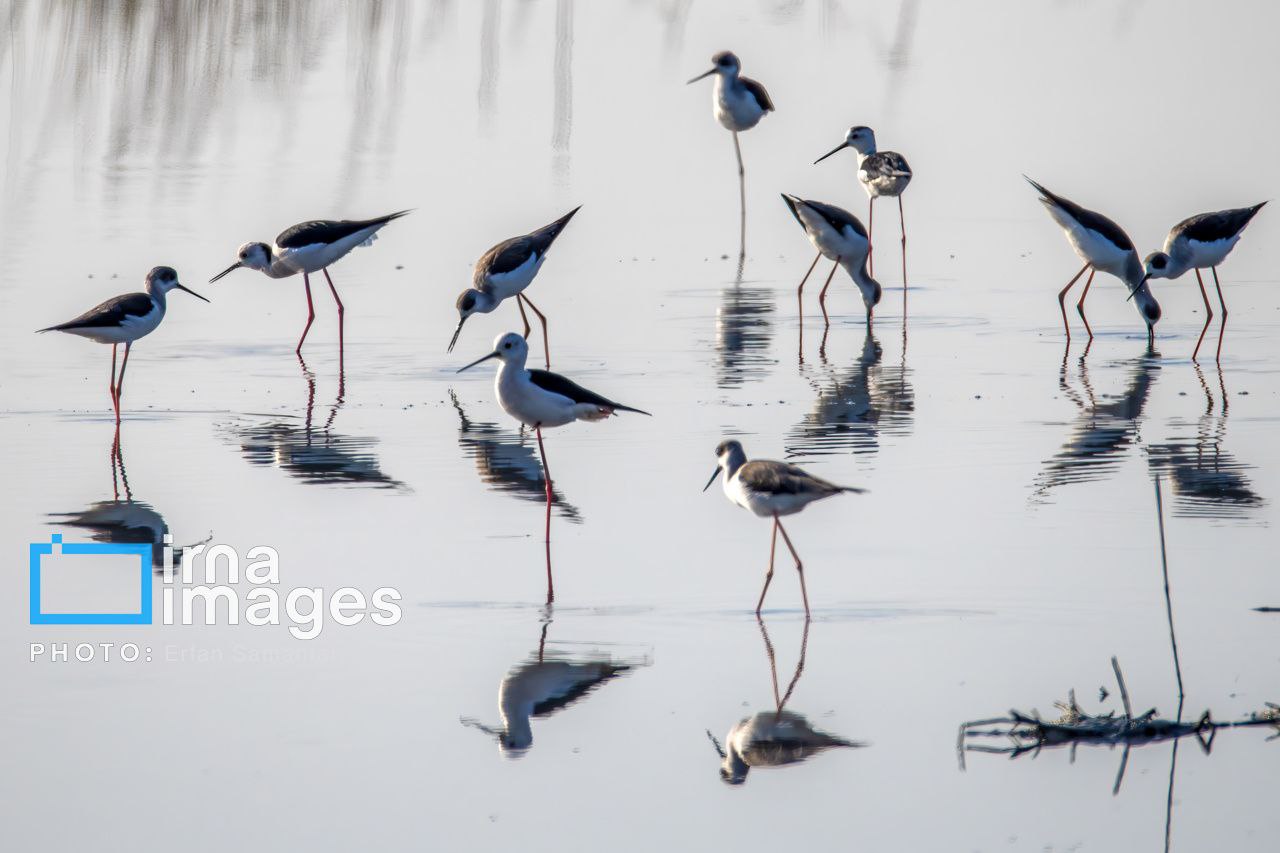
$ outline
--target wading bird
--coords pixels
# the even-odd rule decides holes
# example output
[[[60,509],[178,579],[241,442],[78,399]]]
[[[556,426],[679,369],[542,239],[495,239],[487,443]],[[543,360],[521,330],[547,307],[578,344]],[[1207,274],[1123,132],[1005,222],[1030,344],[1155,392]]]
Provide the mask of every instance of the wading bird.
[[[510,332],[496,338],[492,352],[459,369],[459,373],[490,359],[499,359],[501,363],[495,379],[495,391],[499,404],[506,413],[521,423],[534,429],[543,466],[546,502],[545,539],[548,556],[548,604],[553,599],[549,554],[551,510],[554,496],[541,430],[565,425],[578,420],[591,421],[603,420],[620,411],[649,415],[644,411],[617,403],[582,387],[562,375],[543,370],[525,368],[528,355],[527,341],[518,333]]]
[[[903,211],[902,195],[913,177],[912,171],[905,158],[897,152],[877,150],[874,130],[865,126],[853,126],[848,130],[843,143],[813,162],[816,164],[846,148],[853,148],[857,153],[858,177],[869,197],[869,236],[874,230],[874,202],[879,196],[896,197],[898,201],[900,220],[904,298],[905,307],[907,279],[905,218]],[[873,247],[869,251],[868,261],[872,275],[874,271]]]
[[[557,220],[528,234],[508,239],[490,248],[477,262],[474,269],[472,286],[459,296],[456,303],[460,319],[447,351],[452,352],[465,322],[471,314],[492,312],[504,300],[515,297],[524,325],[524,337],[528,338],[531,328],[525,309],[526,304],[538,317],[542,326],[546,368],[550,367],[546,317],[522,292],[530,285],[540,269],[551,246],[564,228],[580,208],[579,206]]]
[[[1040,200],[1053,218],[1060,226],[1077,255],[1086,263],[1060,292],[1058,297],[1068,344],[1071,338],[1065,307],[1066,294],[1086,270],[1090,272],[1077,307],[1092,342],[1093,334],[1084,311],[1084,305],[1095,271],[1103,271],[1121,279],[1128,287],[1147,326],[1149,346],[1154,342],[1154,328],[1161,316],[1161,309],[1147,285],[1142,263],[1130,238],[1114,221],[1051,192],[1030,178],[1025,178],[1041,195]]]
[[[824,256],[835,262],[820,293],[819,301],[825,321],[829,323],[825,302],[826,293],[837,267],[843,266],[861,293],[866,311],[867,324],[871,323],[874,306],[881,300],[882,290],[878,282],[868,274],[866,263],[869,255],[870,242],[867,231],[854,215],[836,206],[804,199],[783,192],[782,198],[819,253],[800,282],[797,292],[800,314],[801,336],[803,332],[803,288],[819,259]]]
[[[716,75],[713,96],[713,113],[718,122],[733,133],[740,185],[740,253],[745,257],[745,173],[738,134],[755,127],[764,116],[775,109],[773,102],[762,84],[740,74],[741,64],[737,56],[730,51],[723,51],[712,56],[713,68],[687,81],[689,85],[711,75]]]
[[[309,278],[310,273],[323,272],[338,309],[339,323],[339,353],[341,362],[343,354],[345,309],[327,269],[356,247],[370,245],[376,238],[377,232],[389,222],[411,212],[406,210],[367,220],[315,220],[297,224],[280,233],[272,246],[262,242],[248,242],[239,247],[237,261],[211,279],[210,284],[241,267],[258,270],[274,279],[290,277],[299,273],[303,274],[308,307],[308,319],[296,349],[298,356],[315,317]]]
[[[771,460],[756,460],[748,461],[741,443],[735,440],[724,440],[716,447],[717,467],[703,491],[707,490],[723,471],[723,487],[726,497],[733,503],[750,511],[758,517],[774,519],[769,565],[764,585],[755,611],[759,616],[773,575],[777,536],[780,530],[794,560],[799,577],[806,617],[810,612],[801,561],[785,529],[780,522],[780,517],[797,513],[810,503],[845,492],[858,494],[866,492],[860,488],[839,486],[812,475],[795,465]]]
[[[1251,207],[1200,214],[1184,220],[1173,227],[1165,240],[1163,251],[1152,253],[1146,258],[1144,266],[1146,279],[1175,279],[1194,268],[1206,311],[1206,320],[1192,356],[1195,361],[1206,330],[1214,316],[1200,272],[1204,268],[1211,268],[1221,308],[1222,320],[1216,356],[1220,360],[1223,333],[1228,312],[1215,268],[1224,261],[1239,240],[1243,231],[1257,213],[1268,202],[1264,201]]]
[[[159,326],[165,315],[167,307],[166,295],[170,290],[180,289],[208,303],[206,298],[180,284],[175,269],[158,265],[146,275],[145,291],[120,295],[106,301],[75,318],[64,323],[38,330],[40,332],[59,331],[84,337],[99,343],[112,344],[112,361],[110,389],[117,427],[120,423],[120,402],[125,371],[133,342],[149,334]],[[121,342],[126,345],[117,380],[116,371],[117,347]]]

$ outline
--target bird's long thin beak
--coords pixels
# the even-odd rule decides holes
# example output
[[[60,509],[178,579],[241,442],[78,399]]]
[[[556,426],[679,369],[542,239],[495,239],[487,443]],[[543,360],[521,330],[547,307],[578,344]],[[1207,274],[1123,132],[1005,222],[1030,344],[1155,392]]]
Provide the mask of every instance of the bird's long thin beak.
[[[820,157],[814,161],[815,165],[820,162],[837,153],[847,147],[849,147],[847,142],[845,142]]]
[[[1138,284],[1131,289],[1129,295],[1126,299],[1127,301],[1131,300],[1139,289],[1147,282],[1150,277],[1150,274],[1145,274]]]
[[[720,472],[720,468],[718,463],[709,480],[702,491],[704,492],[714,483]]]
[[[464,316],[460,321],[454,333],[446,351],[451,353],[455,346],[466,318]]]
[[[459,369],[455,372],[460,373],[473,367],[487,360],[500,357],[498,352],[494,351]]]
[[[209,284],[217,281],[231,272],[243,266],[241,262],[238,261],[209,280]]]
[[[686,84],[690,84],[697,81],[705,78],[715,73],[717,69],[713,68],[709,70],[688,80]]]
[[[195,292],[191,290],[180,283],[175,285],[177,289],[182,290],[208,303],[210,300]]]

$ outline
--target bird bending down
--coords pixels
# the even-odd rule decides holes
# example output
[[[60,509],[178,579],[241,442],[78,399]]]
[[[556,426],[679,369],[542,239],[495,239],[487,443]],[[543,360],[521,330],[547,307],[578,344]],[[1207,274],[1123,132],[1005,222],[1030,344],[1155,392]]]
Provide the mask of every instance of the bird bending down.
[[[553,598],[550,571],[549,544],[550,519],[553,500],[552,482],[542,437],[541,429],[562,426],[578,420],[598,422],[620,411],[649,415],[646,411],[620,404],[584,388],[558,373],[535,369],[527,369],[528,345],[524,337],[513,331],[497,337],[492,352],[461,368],[461,372],[491,359],[497,359],[501,362],[495,380],[495,391],[499,404],[506,413],[521,423],[534,428],[543,466],[546,501],[545,541],[548,549],[548,604]]]
[[[537,275],[551,246],[564,228],[582,206],[578,206],[557,220],[530,233],[503,241],[489,249],[475,264],[472,286],[458,297],[456,304],[460,318],[458,325],[448,346],[448,352],[452,352],[465,322],[471,314],[492,312],[506,299],[515,297],[524,323],[524,337],[528,339],[531,329],[525,310],[525,304],[538,316],[542,326],[546,367],[550,367],[546,317],[523,293]]]
[[[120,401],[125,371],[133,342],[149,334],[159,326],[167,310],[166,294],[172,289],[180,289],[204,301],[208,300],[179,283],[176,271],[172,267],[156,266],[145,277],[145,291],[116,296],[65,323],[38,330],[40,332],[59,331],[87,338],[96,342],[112,345],[112,363],[109,389],[113,404],[117,427],[120,423]],[[117,381],[116,368],[117,347],[120,343],[126,345]]]
[[[769,565],[755,613],[760,614],[773,574],[777,537],[779,530],[794,560],[799,577],[806,616],[810,614],[802,563],[785,529],[781,524],[780,517],[797,513],[813,502],[845,492],[861,494],[865,489],[836,485],[810,474],[797,466],[772,460],[756,460],[748,461],[741,443],[735,440],[724,440],[716,448],[717,464],[712,476],[704,488],[705,492],[722,472],[724,493],[731,502],[750,511],[758,517],[774,519]]]
[[[819,259],[824,256],[835,262],[821,290],[819,300],[825,321],[829,324],[825,303],[826,293],[837,267],[843,266],[861,293],[866,311],[867,323],[871,322],[874,308],[882,296],[882,287],[868,272],[866,262],[869,256],[870,244],[868,232],[854,215],[836,206],[804,199],[783,192],[782,198],[819,253],[800,282],[797,292],[800,311],[801,336],[803,332],[803,288]]]
[[[844,142],[813,162],[816,164],[846,148],[853,148],[857,153],[858,178],[869,197],[869,236],[874,224],[874,201],[881,196],[896,197],[898,201],[900,221],[904,296],[905,307],[907,280],[905,217],[903,210],[902,194],[910,183],[913,173],[905,158],[897,152],[877,150],[874,130],[865,126],[853,126],[848,129]],[[874,274],[873,246],[869,250],[868,263]]]
[[[713,93],[713,113],[718,122],[733,133],[740,183],[740,216],[741,254],[745,257],[745,173],[738,134],[756,126],[766,114],[775,110],[774,104],[764,86],[757,81],[741,75],[741,62],[732,51],[722,51],[712,56],[713,68],[687,81],[690,84],[712,75],[716,75]]]
[[[1220,358],[1227,311],[1216,269],[1232,251],[1249,222],[1267,202],[1264,201],[1251,207],[1199,214],[1184,220],[1171,229],[1165,241],[1163,250],[1148,255],[1144,263],[1146,279],[1175,279],[1194,268],[1206,311],[1206,320],[1191,358],[1196,360],[1201,343],[1213,317],[1213,313],[1200,272],[1204,268],[1211,268],[1222,314],[1222,321],[1216,357]]]
[[[1040,200],[1051,216],[1060,226],[1077,255],[1086,263],[1060,292],[1058,297],[1068,344],[1071,340],[1065,307],[1066,294],[1086,270],[1090,272],[1077,307],[1091,341],[1094,337],[1083,308],[1095,271],[1106,272],[1118,278],[1127,285],[1148,330],[1148,344],[1154,343],[1154,328],[1161,316],[1161,309],[1147,285],[1142,263],[1130,238],[1114,221],[1051,192],[1030,178],[1025,178],[1041,195]]]
[[[340,363],[343,355],[345,309],[327,269],[356,247],[370,245],[376,238],[377,232],[389,222],[408,214],[408,209],[383,216],[365,220],[315,220],[297,224],[280,233],[272,246],[262,242],[248,242],[239,247],[237,261],[211,279],[210,284],[239,268],[255,269],[274,279],[290,277],[299,273],[303,274],[308,307],[308,318],[295,352],[300,356],[302,346],[315,317],[309,278],[310,273],[323,272],[338,309]]]

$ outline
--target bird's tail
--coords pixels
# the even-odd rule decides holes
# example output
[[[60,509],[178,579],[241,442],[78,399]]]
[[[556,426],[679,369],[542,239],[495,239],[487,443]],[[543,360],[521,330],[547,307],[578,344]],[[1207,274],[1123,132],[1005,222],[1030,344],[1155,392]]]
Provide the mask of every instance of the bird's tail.
[[[865,494],[869,490],[859,487],[838,486],[839,491],[857,494]]]
[[[803,224],[798,211],[799,206],[804,203],[804,200],[796,196],[785,193],[781,193],[782,198],[797,221]]]
[[[1061,207],[1062,201],[1058,196],[1047,189],[1037,182],[1023,174],[1024,179],[1034,187],[1043,197],[1041,200],[1049,204]]]
[[[576,213],[580,210],[582,205],[579,205],[560,218],[535,232],[535,236],[541,252],[545,252],[556,239]]]

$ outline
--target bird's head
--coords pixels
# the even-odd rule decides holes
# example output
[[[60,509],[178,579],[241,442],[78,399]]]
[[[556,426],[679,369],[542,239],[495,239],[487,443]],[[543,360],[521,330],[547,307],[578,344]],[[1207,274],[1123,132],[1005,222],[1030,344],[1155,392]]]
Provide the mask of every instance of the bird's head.
[[[494,343],[494,351],[461,368],[456,372],[462,372],[485,361],[496,358],[508,364],[523,365],[528,355],[528,344],[519,333],[509,332],[498,337]]]
[[[460,319],[448,347],[448,352],[452,352],[467,318],[476,313],[489,313],[496,305],[495,300],[486,293],[473,289],[467,289],[461,293],[456,301],[456,305]]]
[[[242,267],[261,271],[267,270],[271,263],[271,249],[267,244],[260,242],[249,242],[240,246],[238,250],[238,260],[226,269],[210,279],[210,283],[214,282],[235,270]]]
[[[1158,251],[1148,255],[1144,262],[1144,280],[1155,278],[1168,278],[1173,268],[1169,257],[1164,251]]]
[[[737,440],[729,439],[720,442],[716,447],[715,452],[717,460],[715,469],[703,490],[705,492],[715,480],[722,469],[726,472],[726,476],[731,476],[746,460],[745,451],[741,443]]]
[[[148,272],[145,281],[147,290],[154,295],[161,296],[174,289],[180,289],[204,301],[209,302],[206,298],[187,288],[179,282],[177,273],[173,268],[165,266],[157,266]]]
[[[737,56],[731,51],[722,51],[712,56],[712,68],[705,72],[689,80],[688,83],[692,83],[714,74],[731,77],[737,75],[740,70],[740,62]]]
[[[852,148],[862,154],[868,154],[876,151],[874,133],[871,128],[864,126],[854,126],[849,128],[842,143],[814,161],[815,164],[847,148]]]

